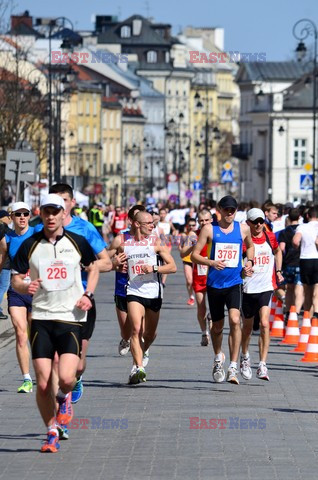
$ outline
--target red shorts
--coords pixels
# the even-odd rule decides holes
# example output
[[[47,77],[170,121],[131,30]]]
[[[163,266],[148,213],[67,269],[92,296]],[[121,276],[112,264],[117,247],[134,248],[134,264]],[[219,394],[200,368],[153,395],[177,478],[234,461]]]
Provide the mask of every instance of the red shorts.
[[[195,268],[193,271],[193,282],[192,286],[195,293],[201,292],[204,293],[206,292],[206,288],[207,276],[205,275],[200,275],[200,277],[197,273],[197,269]]]

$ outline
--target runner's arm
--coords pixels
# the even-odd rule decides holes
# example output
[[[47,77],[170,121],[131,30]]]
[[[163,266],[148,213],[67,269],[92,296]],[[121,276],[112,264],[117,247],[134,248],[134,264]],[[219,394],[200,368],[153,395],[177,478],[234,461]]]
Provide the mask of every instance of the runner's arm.
[[[4,235],[0,242],[0,271],[2,270],[4,262],[5,262],[7,255],[7,243],[5,237]]]
[[[169,274],[174,273],[178,270],[177,269],[175,262],[169,250],[166,246],[162,245],[161,246],[161,241],[159,240],[156,245],[156,252],[160,255],[164,262],[164,265],[160,265],[158,268],[158,273],[163,274]]]
[[[302,236],[301,232],[297,232],[297,234],[296,232],[293,238],[292,241],[293,246],[297,248],[300,246]]]
[[[100,252],[97,255],[98,260],[96,262],[97,265],[100,273],[107,272],[111,271],[113,266],[112,262],[106,249],[105,249]]]
[[[181,249],[180,247],[180,257],[183,258],[191,254],[194,246],[197,241],[197,235],[193,235],[187,237],[187,241]]]
[[[199,235],[198,240],[194,247],[191,255],[191,259],[193,263],[210,266],[213,266],[215,263],[215,261],[202,256],[200,253],[206,244],[211,242],[212,240],[212,230],[211,225],[205,225],[202,229]]]
[[[274,250],[275,262],[276,276],[277,274],[278,283],[282,283],[284,279],[281,272],[282,266],[283,255],[281,249],[279,247]]]
[[[251,275],[253,271],[253,267],[255,252],[255,250],[251,235],[250,227],[246,224],[240,224],[241,231],[242,237],[246,247],[246,255],[247,261],[245,267],[244,266],[244,271],[247,276]],[[250,262],[247,260],[251,260]]]

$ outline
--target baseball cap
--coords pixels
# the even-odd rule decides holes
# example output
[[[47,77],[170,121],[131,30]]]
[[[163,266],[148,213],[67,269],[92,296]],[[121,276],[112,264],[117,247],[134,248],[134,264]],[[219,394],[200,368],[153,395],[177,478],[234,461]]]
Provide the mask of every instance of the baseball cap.
[[[11,212],[13,213],[19,210],[25,209],[29,211],[30,213],[30,207],[24,202],[16,202],[12,204],[11,208]]]
[[[0,219],[6,217],[10,217],[10,214],[5,210],[0,210]]]
[[[52,207],[59,209],[64,209],[65,211],[65,204],[64,199],[60,196],[56,194],[47,194],[42,198],[40,207],[42,208],[51,206]]]
[[[247,220],[253,221],[257,219],[261,218],[264,220],[265,220],[265,216],[263,211],[261,209],[257,208],[253,208],[249,210],[248,209],[247,216]]]
[[[218,206],[221,208],[233,208],[237,209],[238,205],[236,200],[235,199],[235,198],[230,195],[227,195],[220,199],[219,203],[218,201]]]

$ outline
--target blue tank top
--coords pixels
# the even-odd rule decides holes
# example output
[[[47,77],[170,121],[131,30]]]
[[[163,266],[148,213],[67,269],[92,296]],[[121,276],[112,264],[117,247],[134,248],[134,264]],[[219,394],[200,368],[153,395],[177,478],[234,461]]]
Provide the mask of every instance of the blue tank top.
[[[213,230],[213,238],[209,258],[213,260],[219,260],[224,259],[232,266],[224,268],[223,270],[217,270],[210,266],[207,279],[207,285],[211,287],[221,289],[230,287],[238,284],[242,284],[242,279],[241,275],[242,267],[242,239],[239,222],[233,221],[234,227],[231,233],[225,234],[218,225],[214,225],[211,227]]]
[[[12,261],[21,245],[26,239],[33,235],[34,231],[34,227],[29,226],[28,230],[22,235],[18,235],[15,231],[8,232],[5,236],[6,241],[7,245],[8,255],[10,259],[10,261]]]
[[[126,288],[128,281],[128,273],[116,272],[115,279],[115,295],[121,296],[122,297],[126,297]],[[129,231],[130,233],[130,229],[126,229],[119,232],[124,235],[124,240],[126,240],[131,237],[130,236]]]

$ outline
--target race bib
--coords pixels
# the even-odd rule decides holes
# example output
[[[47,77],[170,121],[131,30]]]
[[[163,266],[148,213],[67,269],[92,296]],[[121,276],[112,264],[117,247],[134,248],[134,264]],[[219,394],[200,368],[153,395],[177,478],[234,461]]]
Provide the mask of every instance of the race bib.
[[[253,269],[254,273],[264,273],[268,271],[269,267],[270,259],[269,255],[267,251],[259,251],[255,257],[254,260],[254,265]]]
[[[215,256],[214,260],[219,261],[224,260],[226,261],[225,265],[230,268],[234,268],[238,266],[239,262],[239,256],[240,246],[239,244],[223,243],[216,243],[215,246]]]
[[[206,276],[208,272],[208,267],[207,265],[203,265],[197,264],[197,268],[198,276]],[[205,258],[207,258],[206,256]]]
[[[52,260],[42,259],[39,263],[39,274],[42,281],[41,285],[45,290],[50,291],[60,291],[65,290],[69,288],[73,285],[75,278],[75,267],[72,261],[67,259],[61,260]]]
[[[116,220],[115,223],[115,228],[116,230],[120,230],[124,229],[125,224],[124,220]]]
[[[139,276],[141,280],[145,280],[153,277],[153,273],[147,274],[143,273],[142,268],[140,268],[144,265],[150,265],[150,263],[148,263],[146,259],[138,259],[140,260],[133,259],[129,259],[128,261],[128,265],[129,279],[132,280]]]

